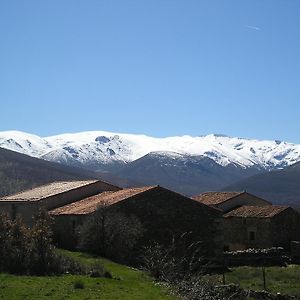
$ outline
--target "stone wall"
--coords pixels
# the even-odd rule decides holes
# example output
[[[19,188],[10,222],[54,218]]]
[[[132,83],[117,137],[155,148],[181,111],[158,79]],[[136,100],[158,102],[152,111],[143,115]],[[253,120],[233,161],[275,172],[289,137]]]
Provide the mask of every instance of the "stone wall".
[[[295,240],[296,241],[300,241],[300,214],[292,208],[288,208],[278,215],[272,218],[272,246],[279,246],[283,247],[288,250],[290,250],[290,245],[291,241]]]
[[[252,266],[284,266],[288,261],[289,263],[289,258],[286,253],[282,247],[271,247],[273,248],[261,249],[256,249],[250,248],[246,250],[232,251],[224,253],[224,259],[225,265],[230,267],[235,266],[245,266],[243,265]]]
[[[14,219],[18,216],[22,217],[23,222],[29,226],[31,226],[33,221],[32,218],[34,214],[38,211],[38,203],[36,202],[25,202],[21,201],[17,202],[16,201],[12,202],[5,201],[1,202],[0,200],[0,212],[6,214],[9,218]]]
[[[300,214],[291,208],[288,208],[276,216],[269,218],[265,217],[257,218],[228,217],[224,218],[224,241],[225,249],[230,251],[239,250],[250,248],[267,248],[275,246],[276,247],[283,247],[288,251],[290,248],[290,242],[293,240],[300,240]]]
[[[249,248],[267,248],[272,247],[272,236],[271,223],[270,219],[264,218],[249,218],[233,217],[224,218],[224,241],[225,249],[230,251],[241,250]],[[254,239],[251,239],[253,236],[254,233]]]
[[[137,195],[109,206],[109,209],[121,212],[128,216],[133,215],[137,217],[141,222],[145,231],[143,241],[141,241],[141,247],[153,242],[157,242],[167,244],[171,242],[173,237],[180,236],[182,233],[189,232],[189,237],[191,241],[202,241],[204,250],[210,255],[222,259],[223,255],[223,221],[221,212],[176,193],[167,190],[162,188],[158,188]],[[72,235],[72,229],[76,224],[81,224],[85,216],[60,215],[55,216],[56,230],[65,248],[75,244],[71,239]]]
[[[131,198],[113,205],[114,208],[119,210],[128,215],[135,215],[141,222],[145,230],[145,237],[143,242],[145,245],[155,241],[161,243],[169,244],[173,237],[177,237],[186,232],[190,233],[190,241],[202,241],[203,247],[207,253],[213,256],[222,256],[223,248],[223,229],[222,214],[218,211],[174,192],[162,188],[158,188],[135,196]]]
[[[58,215],[54,217],[54,238],[57,244],[61,247],[67,249],[75,249],[77,245],[78,240],[77,239],[77,232],[78,228],[82,225],[87,216],[83,215]]]

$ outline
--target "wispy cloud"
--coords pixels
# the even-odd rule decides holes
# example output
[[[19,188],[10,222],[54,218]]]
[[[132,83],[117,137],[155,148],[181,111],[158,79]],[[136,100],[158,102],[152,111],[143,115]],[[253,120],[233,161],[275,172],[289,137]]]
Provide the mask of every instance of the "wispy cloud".
[[[253,30],[260,31],[261,29],[261,28],[256,26],[246,25],[247,28]]]

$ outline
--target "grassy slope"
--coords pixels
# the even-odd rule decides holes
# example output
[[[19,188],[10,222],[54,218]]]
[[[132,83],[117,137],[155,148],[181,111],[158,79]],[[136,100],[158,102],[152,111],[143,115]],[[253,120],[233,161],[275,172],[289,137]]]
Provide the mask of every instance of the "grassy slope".
[[[169,300],[177,298],[167,295],[166,290],[154,284],[152,280],[143,272],[102,259],[97,259],[81,253],[74,253],[63,251],[68,255],[72,256],[86,264],[92,264],[100,261],[113,275],[114,279],[100,278],[93,278],[86,276],[69,275],[46,277],[22,276],[17,276],[4,274],[0,274],[0,299],[110,299],[120,299],[124,300],[145,299],[156,299]],[[84,284],[84,289],[74,289],[74,283],[81,280]]]
[[[266,282],[267,290],[275,294],[275,293],[279,292],[282,294],[296,295],[300,295],[300,265],[290,265],[287,267],[270,267],[266,268]],[[249,267],[238,267],[232,269],[232,273],[226,274],[226,283],[235,283],[240,284],[240,286],[247,289],[258,290],[263,290],[263,285],[262,272],[261,268]]]

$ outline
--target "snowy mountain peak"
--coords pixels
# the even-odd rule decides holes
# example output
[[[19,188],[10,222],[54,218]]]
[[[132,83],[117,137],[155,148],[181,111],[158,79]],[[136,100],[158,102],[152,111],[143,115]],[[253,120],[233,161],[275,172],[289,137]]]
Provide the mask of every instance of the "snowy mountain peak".
[[[242,168],[255,167],[268,170],[284,167],[300,161],[300,145],[293,144],[280,141],[266,141],[254,140],[232,137],[221,134],[213,134],[195,137],[189,136],[178,136],[162,138],[156,138],[143,135],[126,134],[103,131],[93,131],[74,133],[69,133],[48,137],[41,137],[34,135],[17,131],[5,131],[0,133],[0,147],[8,149],[36,157],[52,161],[97,169],[103,169],[103,166],[115,164],[119,165],[123,165],[133,161],[149,153],[171,156],[173,158],[177,156],[205,156],[213,160],[220,165],[225,166],[233,163],[242,167]]]

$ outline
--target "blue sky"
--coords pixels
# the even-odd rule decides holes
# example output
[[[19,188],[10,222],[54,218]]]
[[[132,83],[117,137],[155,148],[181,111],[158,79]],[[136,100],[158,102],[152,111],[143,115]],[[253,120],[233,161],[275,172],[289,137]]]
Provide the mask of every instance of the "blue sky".
[[[296,0],[156,0],[85,1],[69,0],[27,1],[3,0],[0,4],[0,97],[1,109],[0,130],[19,130],[45,136],[66,132],[74,132],[86,130],[103,130],[133,133],[142,133],[153,136],[190,135],[202,135],[212,133],[220,133],[236,136],[263,139],[278,139],[300,143],[299,101],[300,89],[300,1]]]

